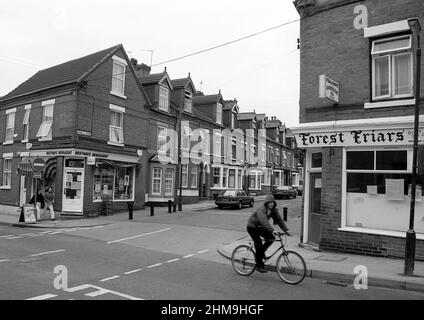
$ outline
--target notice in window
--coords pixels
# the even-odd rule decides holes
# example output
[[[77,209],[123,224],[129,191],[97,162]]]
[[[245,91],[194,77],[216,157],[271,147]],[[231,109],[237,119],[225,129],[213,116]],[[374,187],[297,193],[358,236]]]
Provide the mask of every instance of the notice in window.
[[[404,200],[404,179],[387,179],[385,180],[386,198],[389,200]]]
[[[322,179],[320,178],[318,179],[316,179],[315,182],[315,188],[317,189],[321,189],[322,187]]]
[[[376,195],[378,194],[377,187],[376,185],[367,185],[367,194],[372,195]]]

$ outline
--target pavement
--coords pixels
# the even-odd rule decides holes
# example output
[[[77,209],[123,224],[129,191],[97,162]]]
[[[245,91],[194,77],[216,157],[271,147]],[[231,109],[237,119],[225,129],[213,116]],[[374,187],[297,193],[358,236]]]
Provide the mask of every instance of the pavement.
[[[240,244],[249,242],[250,238],[245,231],[245,226],[239,222],[246,219],[251,210],[214,210],[215,204],[211,201],[204,201],[197,204],[191,204],[183,205],[183,211],[169,214],[166,207],[155,208],[155,216],[150,216],[150,208],[134,211],[133,220],[129,220],[128,212],[119,213],[108,216],[101,216],[96,218],[76,219],[61,219],[53,222],[47,221],[35,224],[18,223],[19,215],[9,215],[0,213],[0,225],[19,227],[42,228],[78,228],[102,226],[117,226],[123,223],[130,223],[126,229],[147,223],[160,224],[168,223],[175,225],[184,225],[193,227],[189,233],[196,232],[196,227],[208,227],[212,233],[215,228],[229,231],[219,238],[222,243],[217,246],[218,252],[229,260],[235,247]],[[324,251],[316,251],[300,246],[300,220],[295,209],[290,207],[292,201],[289,205],[289,218],[288,225],[294,237],[287,237],[287,249],[298,251],[304,258],[307,265],[307,277],[324,280],[330,284],[343,285],[354,283],[355,278],[354,269],[358,266],[366,266],[368,274],[368,286],[373,287],[379,287],[424,292],[424,262],[416,261],[413,276],[403,276],[403,259],[391,259]],[[268,261],[267,268],[271,270],[275,269],[276,256]],[[190,235],[186,240],[186,247],[193,241]],[[260,202],[264,197],[257,197],[256,202]],[[268,251],[273,252],[274,244]],[[167,246],[173,245],[170,241]],[[216,238],[210,235],[211,239]]]

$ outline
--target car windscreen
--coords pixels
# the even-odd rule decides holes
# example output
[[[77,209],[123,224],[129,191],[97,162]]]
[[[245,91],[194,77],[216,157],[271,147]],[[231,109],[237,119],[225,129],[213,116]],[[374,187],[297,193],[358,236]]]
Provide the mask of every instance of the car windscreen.
[[[238,191],[232,190],[227,190],[229,191],[225,191],[223,194],[223,196],[236,196],[237,192]]]

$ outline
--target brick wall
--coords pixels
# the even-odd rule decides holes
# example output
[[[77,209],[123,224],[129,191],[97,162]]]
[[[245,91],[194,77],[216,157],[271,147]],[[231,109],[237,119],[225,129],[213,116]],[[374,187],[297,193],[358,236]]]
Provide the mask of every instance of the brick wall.
[[[397,257],[402,258],[404,255],[404,250],[405,239],[401,238],[340,231],[336,230],[341,227],[342,184],[342,166],[343,148],[339,147],[323,148],[322,152],[323,156],[322,171],[322,198],[321,209],[322,213],[321,220],[321,239],[319,245],[321,249],[343,251],[347,253],[355,253],[373,256],[390,257]],[[424,241],[417,240],[416,251],[416,258],[420,260],[424,260]]]
[[[356,5],[365,5],[368,9],[368,26],[372,27],[378,25],[415,17],[419,18],[423,26],[424,22],[424,1],[410,0],[374,0],[356,2],[319,12],[302,20],[300,25],[301,43],[300,62],[301,66],[300,79],[300,122],[326,121],[378,117],[413,115],[413,107],[409,106],[364,110],[364,103],[370,101],[370,44],[369,39],[363,37],[363,30],[356,30],[353,25],[355,15],[353,11]],[[328,99],[318,99],[318,78],[320,74],[325,74],[340,83],[340,101],[339,106],[334,106]],[[421,82],[424,83],[424,60],[422,63]],[[421,86],[421,97],[424,97],[424,86]],[[424,113],[424,103],[421,103],[421,113]]]

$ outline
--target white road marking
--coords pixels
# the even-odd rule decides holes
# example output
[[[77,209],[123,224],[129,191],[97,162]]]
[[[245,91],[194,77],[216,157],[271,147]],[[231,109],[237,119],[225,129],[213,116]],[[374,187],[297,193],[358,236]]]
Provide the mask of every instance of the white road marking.
[[[183,257],[184,258],[188,258],[193,256],[196,254],[190,254]]]
[[[201,254],[209,251],[209,249],[206,249],[204,250],[199,251],[196,253]]]
[[[34,235],[34,233],[27,233],[23,234],[19,234],[19,236],[25,236]]]
[[[143,270],[144,269],[137,269],[123,273],[126,275],[132,274]]]
[[[54,231],[56,232],[51,232],[50,235],[53,235],[62,233],[62,231]]]
[[[0,236],[0,238],[5,238],[12,237],[15,235],[2,235],[4,236]]]
[[[85,295],[91,297],[95,297],[108,293],[108,290],[106,289],[101,289],[90,293],[86,293]]]
[[[181,259],[177,258],[175,259],[174,259],[166,261],[168,263],[175,262],[180,260]]]
[[[119,278],[120,277],[119,275],[115,275],[115,276],[110,277],[99,280],[101,282],[103,282]]]
[[[4,238],[7,240],[12,239],[16,239],[23,238],[23,236],[12,236],[14,237]]]
[[[38,296],[31,298],[25,300],[44,300],[56,297],[58,296],[54,294],[45,294],[43,295]]]
[[[63,252],[67,250],[62,249],[61,250],[57,250],[44,252],[30,255],[30,256],[35,257],[33,256],[38,256],[47,254],[54,253]]]
[[[147,268],[152,268],[162,265],[162,263],[158,263],[153,265],[147,266]]]
[[[2,259],[4,260],[0,260],[0,262],[7,262],[11,260],[9,259]]]
[[[156,231],[152,232],[139,235],[138,235],[131,237],[120,239],[107,242],[107,244],[110,244],[119,242],[136,238],[140,237],[154,234],[170,230],[172,228],[166,228]]]

